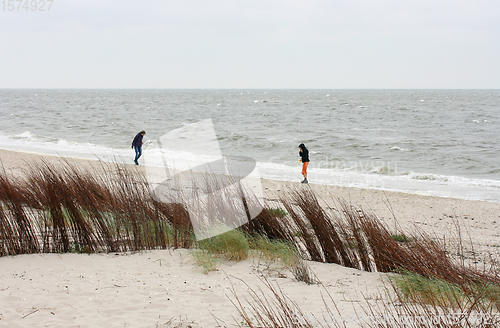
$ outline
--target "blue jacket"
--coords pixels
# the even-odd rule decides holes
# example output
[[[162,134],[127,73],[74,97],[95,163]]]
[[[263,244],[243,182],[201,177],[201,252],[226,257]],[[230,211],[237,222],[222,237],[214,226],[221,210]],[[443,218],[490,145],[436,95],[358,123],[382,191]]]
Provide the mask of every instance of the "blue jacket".
[[[142,145],[143,135],[140,133],[138,133],[134,138],[132,142],[132,147],[142,147]]]

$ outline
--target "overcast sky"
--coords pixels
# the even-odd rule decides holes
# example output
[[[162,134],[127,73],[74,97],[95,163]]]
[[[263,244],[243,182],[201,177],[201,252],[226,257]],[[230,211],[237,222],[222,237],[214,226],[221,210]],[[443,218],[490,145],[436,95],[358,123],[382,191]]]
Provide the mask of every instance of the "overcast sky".
[[[7,0],[0,7],[0,88],[334,88],[500,88],[500,0],[393,0],[381,1],[359,0],[281,0],[132,0],[54,0],[49,11],[27,11],[21,6],[18,12],[19,0],[10,2],[16,7],[10,12]],[[41,4],[42,0],[29,1]]]

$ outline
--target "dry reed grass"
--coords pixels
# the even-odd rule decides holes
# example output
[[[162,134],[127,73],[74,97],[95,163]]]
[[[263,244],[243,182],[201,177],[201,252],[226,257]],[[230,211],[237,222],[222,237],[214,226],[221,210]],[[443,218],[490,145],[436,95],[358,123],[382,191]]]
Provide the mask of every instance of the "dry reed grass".
[[[32,166],[24,179],[11,177],[0,171],[0,256],[42,252],[116,252],[179,247],[188,248],[194,245],[193,227],[185,203],[163,203],[155,200],[143,175],[129,166],[117,164],[102,164],[91,169],[84,169],[67,162],[59,169],[55,169],[48,163],[43,161],[39,164]],[[280,201],[289,215],[283,217],[280,211],[264,210],[254,219],[239,228],[251,235],[259,235],[271,240],[276,239],[288,242],[295,246],[304,259],[337,264],[367,271],[390,272],[404,270],[426,277],[462,286],[465,292],[474,295],[479,286],[486,284],[500,286],[499,272],[494,270],[481,271],[453,261],[447,254],[444,244],[422,233],[410,235],[409,242],[401,243],[393,239],[391,232],[373,214],[362,211],[339,199],[340,211],[335,213],[322,208],[316,196],[308,186],[288,187]],[[237,191],[243,199],[246,213],[249,218],[249,206],[258,200],[247,193]],[[216,177],[210,175],[211,182],[218,183]],[[230,197],[212,200],[220,203]],[[229,202],[226,207],[237,206]],[[180,199],[173,194],[171,199]],[[168,192],[175,193],[175,188]]]
[[[155,200],[144,177],[134,169],[120,164],[104,164],[87,171],[67,162],[57,170],[43,160],[40,164],[32,165],[25,178],[15,178],[7,175],[5,171],[0,172],[0,256],[46,252],[119,252],[176,247],[188,248],[195,245],[192,225],[185,203],[163,203]],[[396,241],[391,233],[375,216],[339,199],[340,209],[336,214],[321,207],[317,197],[308,186],[290,187],[280,200],[289,215],[281,216],[282,211],[266,209],[239,229],[250,235],[261,236],[270,240],[281,240],[294,245],[304,259],[337,264],[366,271],[392,272],[404,271],[457,286],[461,291],[455,302],[439,302],[439,297],[434,297],[434,303],[422,299],[422,295],[412,289],[404,295],[396,287],[393,291],[401,305],[396,309],[389,307],[366,309],[367,313],[396,317],[422,315],[428,319],[435,316],[463,312],[466,319],[481,313],[498,314],[500,307],[497,297],[492,297],[491,293],[499,290],[500,280],[497,265],[482,271],[451,260],[443,243],[422,233],[409,235],[408,242],[403,243]],[[273,297],[273,301],[252,292],[254,315],[275,327],[310,327],[311,323],[294,324],[291,315],[301,313],[297,305],[287,298],[280,290],[267,283]],[[259,327],[251,322],[240,301],[236,298],[236,306],[249,327]],[[370,327],[425,327],[421,324],[405,325],[391,323],[365,326]],[[251,217],[248,203],[259,201],[241,192],[247,217]],[[295,276],[312,276],[305,266],[297,266]],[[469,325],[465,319],[463,327],[495,327],[499,322]],[[441,327],[459,327],[446,324]]]
[[[466,327],[471,328],[494,328],[500,326],[500,313],[490,304],[484,304],[479,310],[477,306],[477,299],[470,297],[458,307],[449,307],[432,304],[409,302],[406,299],[394,285],[390,286],[394,291],[396,306],[386,301],[374,303],[366,301],[360,312],[356,311],[354,317],[343,315],[325,286],[320,283],[323,288],[322,294],[323,304],[320,315],[316,315],[303,311],[299,305],[287,296],[277,283],[273,283],[264,277],[261,279],[264,285],[264,290],[260,288],[255,289],[247,285],[250,298],[242,297],[233,290],[230,300],[243,320],[238,323],[240,327],[259,328],[311,328],[315,327],[332,328],[360,327],[365,328],[425,328],[429,327],[452,328]]]
[[[189,217],[182,204],[165,204],[156,202],[151,198],[147,181],[134,170],[119,164],[107,165],[103,164],[90,170],[85,170],[66,162],[62,168],[55,170],[47,162],[31,166],[25,179],[14,179],[7,176],[4,172],[0,173],[0,236],[1,242],[0,255],[12,255],[39,252],[106,252],[135,251],[170,247],[190,247],[192,240]]]

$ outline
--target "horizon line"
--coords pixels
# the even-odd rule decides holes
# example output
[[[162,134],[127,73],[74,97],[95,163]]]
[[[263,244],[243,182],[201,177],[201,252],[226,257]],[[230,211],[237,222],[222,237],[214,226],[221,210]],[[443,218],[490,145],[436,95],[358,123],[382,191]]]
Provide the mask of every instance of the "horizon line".
[[[0,90],[500,90],[500,88],[117,88],[113,87],[105,88],[85,88],[62,88],[58,87],[42,88],[32,88],[28,87],[24,88],[1,88],[0,86]]]

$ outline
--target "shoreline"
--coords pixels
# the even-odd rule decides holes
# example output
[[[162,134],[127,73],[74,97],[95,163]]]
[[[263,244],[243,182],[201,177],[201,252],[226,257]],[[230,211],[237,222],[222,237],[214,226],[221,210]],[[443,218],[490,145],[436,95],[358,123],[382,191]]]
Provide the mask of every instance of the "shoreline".
[[[493,202],[500,203],[499,181],[491,178],[475,178],[470,176],[454,175],[447,176],[440,173],[431,173],[407,171],[401,174],[392,175],[363,173],[356,171],[331,170],[316,166],[314,162],[310,167],[309,178],[316,184],[324,186],[334,186],[351,188],[377,190],[438,197]],[[13,147],[4,146],[0,150],[9,152],[52,157],[61,157],[79,161],[101,161],[110,163],[118,161],[128,164],[133,164],[128,159],[133,158],[134,154],[129,148],[111,149],[105,152],[97,151],[97,153],[64,152],[60,153],[54,150],[45,151],[30,147],[17,149]],[[270,162],[258,162],[257,167],[263,179],[280,181],[284,183],[301,181],[300,167],[294,167],[293,163],[286,162],[282,165]],[[163,167],[163,163],[155,162],[153,167]]]
[[[80,157],[70,157],[66,156],[40,153],[29,151],[19,151],[4,149],[0,149],[0,165],[8,164],[8,169],[10,169],[14,172],[19,171],[19,161],[37,161],[42,158],[51,163],[61,162],[62,159],[80,164],[113,163],[112,161],[102,160],[99,158],[92,159]],[[496,203],[500,204],[499,202],[488,200],[469,199],[450,196],[446,196],[432,195],[423,193],[402,191],[398,190],[393,190],[381,188],[371,188],[352,186],[335,185],[331,184],[315,183],[309,183],[309,184],[327,189],[332,188],[351,190],[363,190],[377,192],[381,193],[400,194],[425,197],[450,199],[451,200],[477,202]],[[261,181],[272,181],[286,185],[286,184],[299,185],[301,184],[299,182],[269,178],[261,178]],[[145,165],[136,166],[130,163],[122,163],[128,166],[140,168],[144,168]],[[296,175],[300,177],[300,169]],[[25,166],[26,162],[21,164]],[[155,169],[161,167],[154,167]]]

